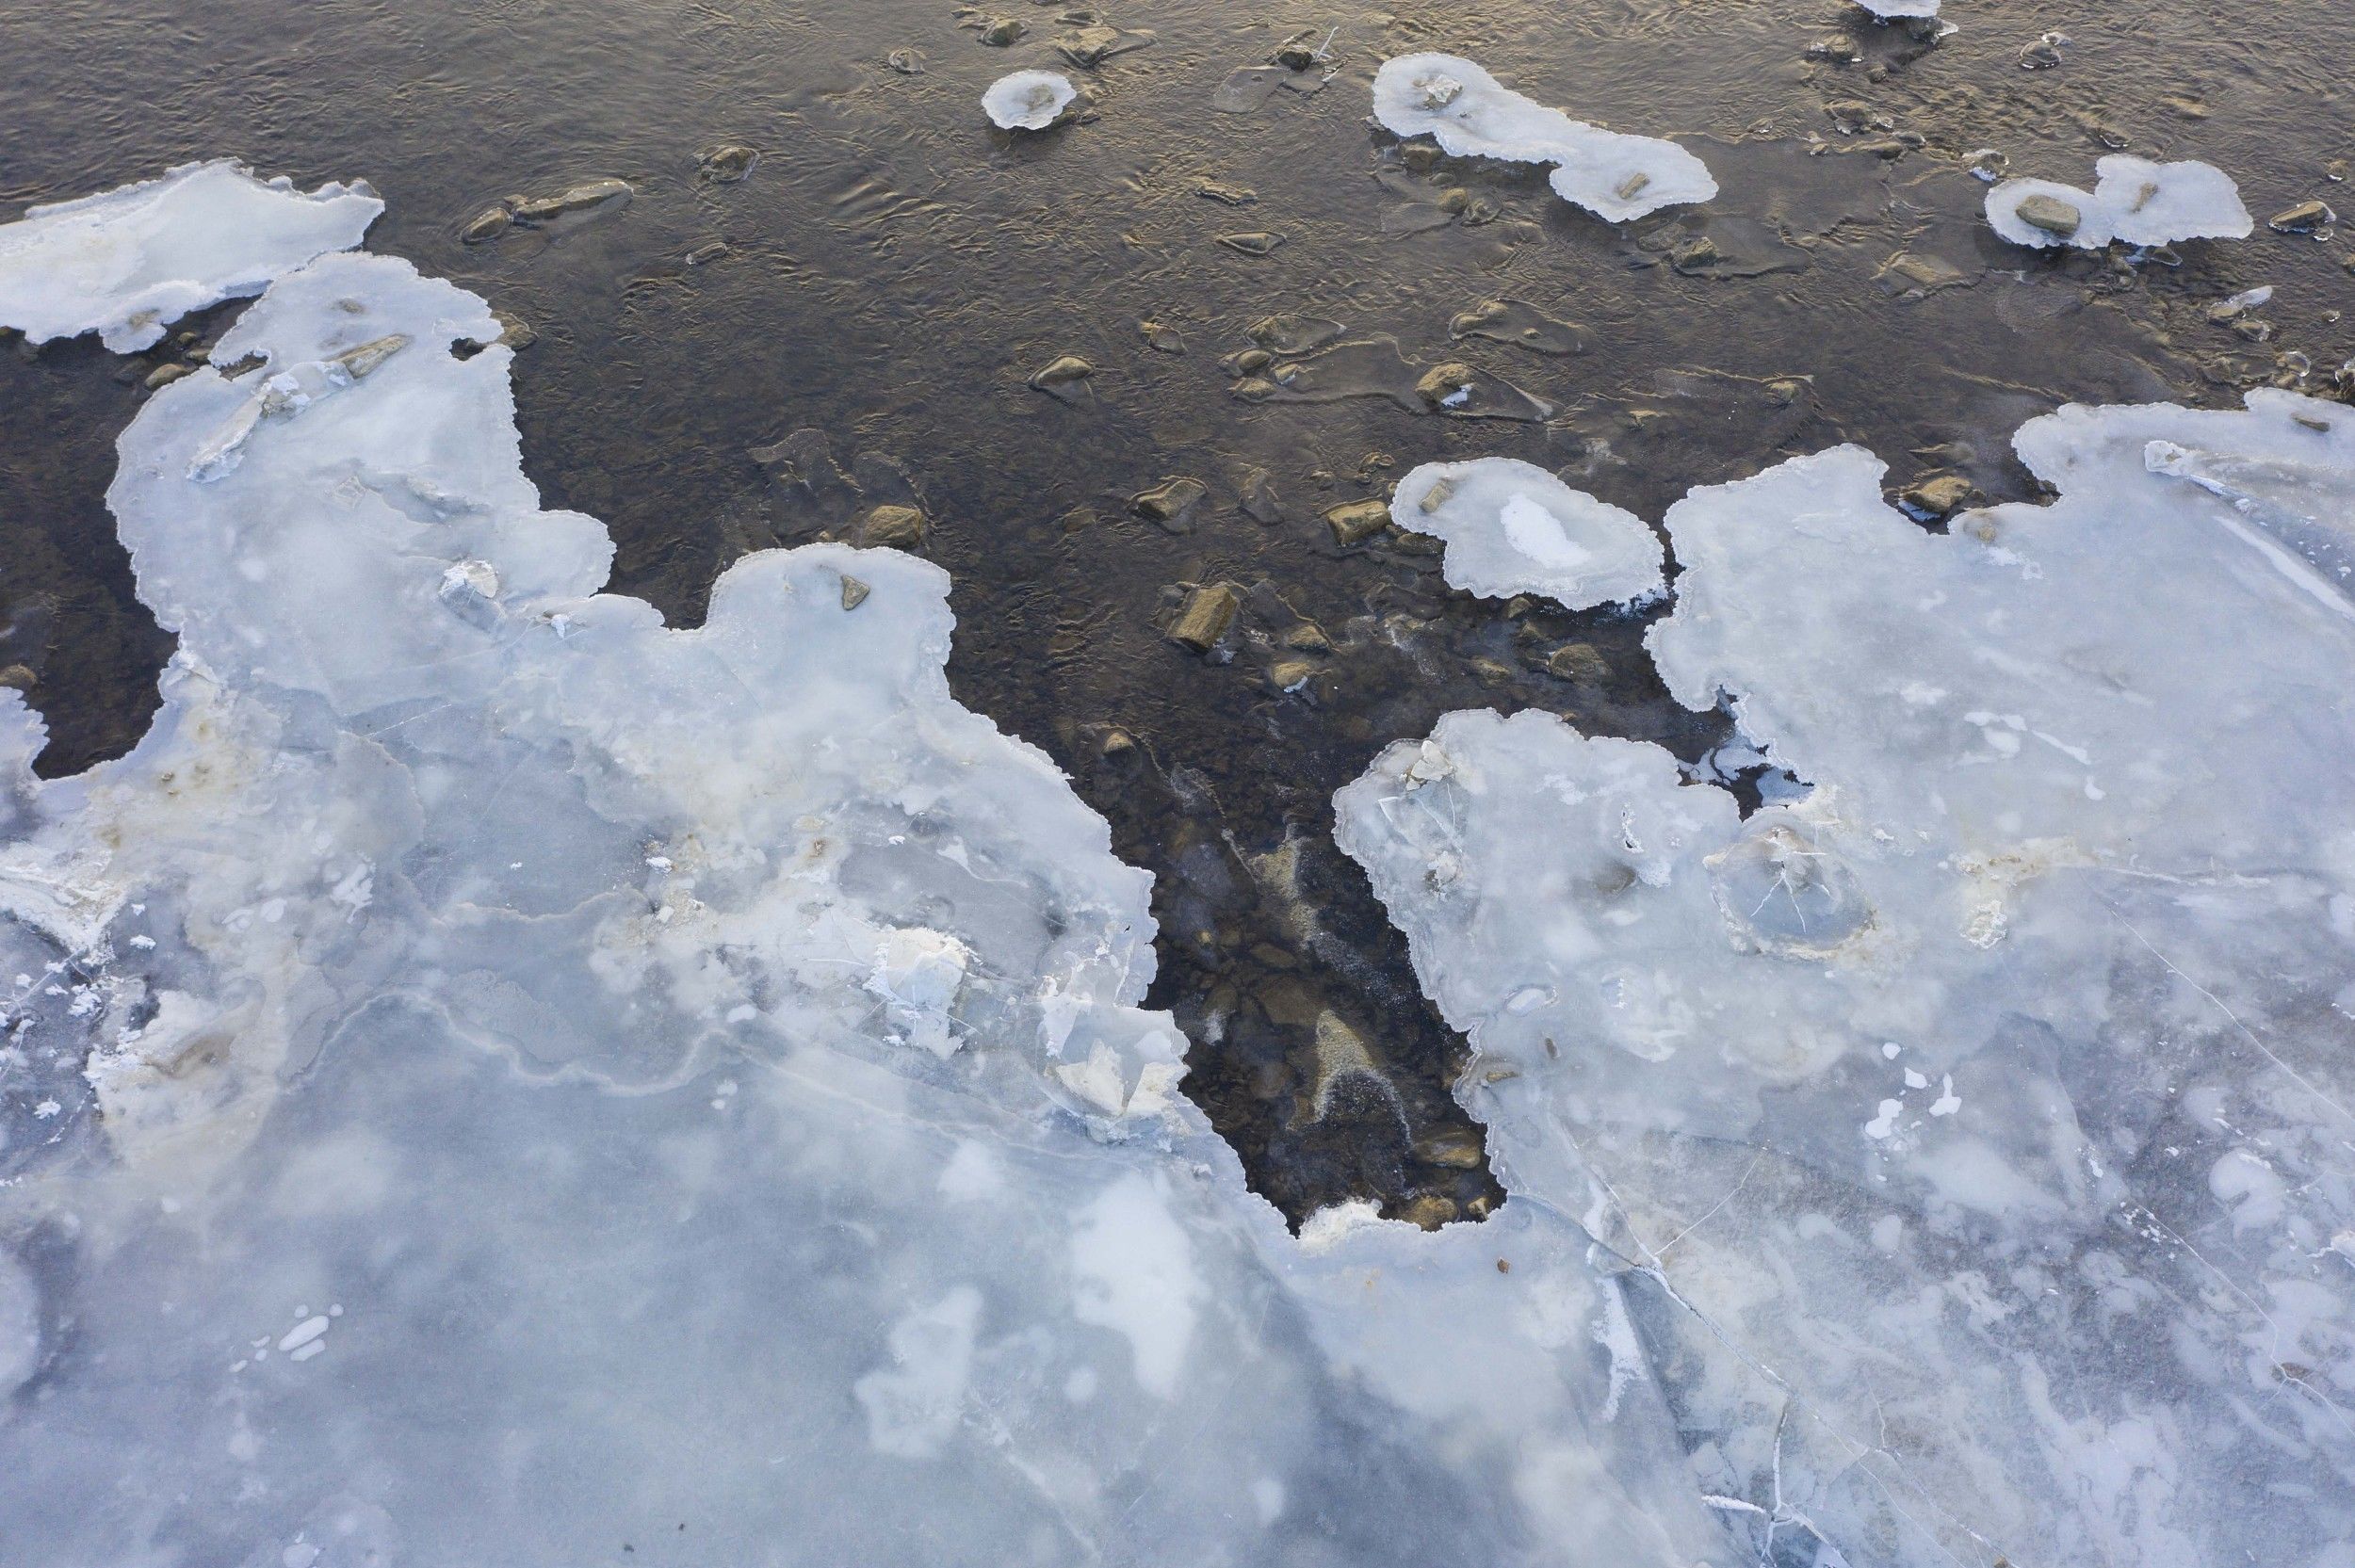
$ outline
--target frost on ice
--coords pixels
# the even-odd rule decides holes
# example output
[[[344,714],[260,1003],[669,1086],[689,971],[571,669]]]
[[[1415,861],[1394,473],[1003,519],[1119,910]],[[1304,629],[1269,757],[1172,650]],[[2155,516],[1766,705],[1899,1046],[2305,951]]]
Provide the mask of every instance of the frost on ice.
[[[984,93],[982,101],[987,117],[1001,130],[1043,131],[1058,122],[1079,95],[1069,79],[1056,73],[1030,70],[1013,73],[996,80]]]
[[[2197,238],[2246,238],[2254,224],[2231,177],[2209,164],[2193,161],[2159,163],[2127,154],[2111,154],[2097,161],[2097,185],[2092,192],[2043,179],[2014,179],[1991,186],[1985,199],[1985,213],[1997,234],[2012,243],[2042,249],[2065,245],[2098,250],[2115,242],[2152,247]]]
[[[0,227],[0,325],[20,329],[34,344],[96,331],[108,349],[126,353],[153,346],[174,320],[222,300],[257,294],[272,278],[320,255],[356,246],[383,205],[365,183],[326,185],[304,194],[284,176],[265,182],[231,159],[182,165],[158,178],[83,199],[29,208],[19,221]]]
[[[1882,502],[1882,464],[1844,446],[1688,496],[1665,519],[1683,574],[1650,644],[1671,693],[1697,709],[1730,696],[1743,733],[1814,789],[1747,816],[1654,746],[1584,736],[1550,714],[1454,713],[1339,794],[1339,832],[1406,932],[1424,986],[1477,1051],[1462,1088],[1507,1188],[1577,1214],[1624,1262],[1636,1330],[1665,1383],[1702,1487],[1754,1541],[1818,1538],[1853,1563],[2342,1564],[2355,1530],[2355,1270],[2334,1238],[2355,1234],[2355,754],[2348,543],[2355,509],[2355,415],[2344,407],[2260,390],[2244,412],[2071,408],[2022,428],[2017,450],[2060,499],[1973,512],[1933,536]]]
[[[1470,60],[1444,54],[1421,53],[1390,58],[1378,70],[1372,89],[1375,120],[1402,138],[1431,135],[1450,155],[1555,166],[1548,180],[1557,195],[1616,222],[1632,219],[1665,206],[1707,201],[1717,194],[1718,186],[1700,158],[1670,140],[1616,133],[1574,120],[1502,86],[1491,73]]]
[[[484,301],[394,258],[322,258],[282,276],[224,336],[214,364],[157,392],[122,434],[110,500],[145,600],[180,640],[155,726],[130,755],[70,780],[36,781],[39,719],[0,690],[0,1510],[11,1562],[586,1563],[668,1540],[693,1562],[940,1562],[1218,1564],[1721,1562],[1726,1543],[1647,1375],[1604,1340],[1623,1310],[1569,1219],[1524,1203],[1437,1235],[1378,1220],[1306,1253],[1177,1087],[1185,1043],[1166,1015],[1138,1006],[1153,971],[1148,886],[1045,756],[951,699],[946,574],[899,552],[820,545],[745,558],[719,580],[703,627],[671,631],[644,602],[600,592],[612,547],[593,518],[544,509],[520,466],[505,347]]]
[[[1401,527],[1445,541],[1443,571],[1451,586],[1486,596],[1505,599],[1523,592],[1546,595],[1572,609],[1641,598],[1663,588],[1663,549],[1655,533],[1636,516],[1572,488],[1543,469],[1519,460],[1494,458],[1418,465],[1399,482],[1390,504],[1390,516]]]

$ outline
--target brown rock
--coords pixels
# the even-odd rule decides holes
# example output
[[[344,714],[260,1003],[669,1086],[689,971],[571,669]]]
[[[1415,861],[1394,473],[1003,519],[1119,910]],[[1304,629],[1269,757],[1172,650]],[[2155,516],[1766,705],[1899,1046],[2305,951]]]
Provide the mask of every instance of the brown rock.
[[[1205,654],[1217,645],[1230,627],[1240,608],[1240,597],[1231,586],[1222,583],[1197,587],[1190,592],[1169,632],[1171,639],[1196,652]]]
[[[864,517],[859,529],[860,543],[869,547],[888,547],[913,551],[922,545],[927,530],[927,522],[922,512],[912,507],[888,504],[875,507]]]
[[[1340,504],[1327,509],[1324,515],[1337,543],[1344,547],[1353,546],[1372,537],[1389,525],[1391,520],[1388,503],[1378,497]]]

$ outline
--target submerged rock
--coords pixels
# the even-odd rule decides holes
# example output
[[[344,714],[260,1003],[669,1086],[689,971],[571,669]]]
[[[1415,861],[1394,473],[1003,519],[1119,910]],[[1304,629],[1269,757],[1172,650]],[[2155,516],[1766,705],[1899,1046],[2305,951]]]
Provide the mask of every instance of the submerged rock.
[[[1243,254],[1256,257],[1265,257],[1286,242],[1283,234],[1266,232],[1247,232],[1215,236],[1218,244]]]
[[[485,209],[461,227],[460,235],[462,242],[468,245],[486,243],[502,235],[512,228],[515,219],[514,208],[523,199],[519,197],[503,200]]]
[[[699,155],[698,170],[701,179],[713,184],[731,184],[739,182],[746,178],[761,156],[758,150],[747,144],[726,143],[707,149]]]
[[[1131,496],[1128,505],[1131,513],[1177,531],[1185,531],[1190,525],[1191,514],[1208,493],[1207,486],[1197,479],[1185,477],[1171,477],[1160,485]]]
[[[1552,356],[1585,353],[1588,344],[1585,331],[1573,323],[1551,317],[1527,302],[1511,299],[1489,299],[1458,314],[1448,323],[1451,338],[1474,337],[1509,345],[1534,352]]]
[[[861,521],[858,531],[861,543],[869,547],[889,547],[913,551],[921,545],[928,531],[928,523],[922,511],[915,507],[897,504],[885,504],[873,507]]]
[[[1075,355],[1062,355],[1030,376],[1027,383],[1031,389],[1043,392],[1065,403],[1080,403],[1088,396],[1087,381],[1096,372],[1091,363]]]
[[[1335,542],[1342,547],[1354,546],[1371,538],[1389,525],[1392,520],[1389,504],[1381,498],[1370,498],[1337,505],[1326,509],[1324,517]]]
[[[1198,653],[1208,653],[1219,643],[1235,620],[1241,606],[1240,596],[1231,585],[1221,583],[1199,586],[1189,592],[1168,632],[1171,639]]]
[[[544,226],[563,218],[613,210],[627,204],[634,198],[634,188],[620,178],[605,177],[583,182],[549,197],[528,199],[516,204],[513,211],[514,221],[527,226]]]

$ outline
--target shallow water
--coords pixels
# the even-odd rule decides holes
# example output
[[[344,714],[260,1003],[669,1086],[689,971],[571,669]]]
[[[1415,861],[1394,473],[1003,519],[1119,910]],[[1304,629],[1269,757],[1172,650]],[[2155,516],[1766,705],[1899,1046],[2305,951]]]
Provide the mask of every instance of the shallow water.
[[[2020,420],[2070,399],[2227,402],[2311,361],[2313,391],[2354,350],[2347,244],[2268,233],[2268,214],[2339,188],[2354,16],[2324,3],[2270,8],[1970,3],[1949,6],[1959,31],[1930,47],[1839,5],[1487,5],[1479,13],[1168,4],[1107,9],[1104,21],[1157,33],[1152,46],[1072,73],[1102,95],[1094,121],[1017,141],[987,126],[977,97],[1004,70],[1044,64],[1081,13],[1008,1],[1030,37],[991,49],[945,4],[218,4],[193,8],[0,3],[1,215],[226,153],[301,182],[365,175],[391,202],[369,245],[464,283],[539,331],[516,376],[528,464],[551,503],[595,512],[620,545],[614,585],[690,623],[715,574],[741,552],[845,528],[853,499],[751,455],[808,428],[873,501],[911,486],[933,521],[923,552],[955,574],[957,696],[1052,753],[1157,883],[1162,968],[1153,1005],[1174,1007],[1195,1043],[1189,1089],[1241,1150],[1255,1185],[1295,1215],[1344,1194],[1477,1207],[1495,1194],[1446,1086],[1461,1063],[1357,869],[1332,850],[1330,796],[1383,746],[1461,706],[1541,707],[1698,758],[1727,727],[1666,701],[1627,615],[1524,613],[1446,590],[1431,557],[1382,543],[1340,549],[1320,516],[1433,458],[1522,457],[1651,520],[1683,491],[1847,439],[1890,460],[1892,487],[1952,467],[1994,499],[2025,493],[2006,440]],[[0,353],[0,517],[9,530],[0,645],[54,728],[47,770],[77,769],[137,738],[169,640],[137,605],[100,496],[139,377],[88,343]],[[1530,96],[1620,129],[1687,138],[1724,188],[1709,206],[1613,227],[1565,207],[1528,170],[1429,160],[1367,123],[1367,82],[1383,57],[1421,47],[1470,54]],[[2119,139],[2139,154],[2212,160],[2233,173],[2261,227],[2252,240],[2184,246],[2177,266],[2022,253],[1988,234],[1959,154],[1995,145],[2019,171],[2082,183]],[[1324,318],[1417,366],[1461,360],[1553,407],[1545,421],[1442,418],[1382,396],[1251,402],[1221,364],[1273,313]],[[626,178],[634,202],[563,231],[463,245],[459,229],[496,197]],[[1221,581],[1243,590],[1231,656],[1206,661],[1163,636],[1181,585]],[[1316,1117],[1316,1019],[1328,1010],[1362,1037],[1398,1092],[1346,1088]],[[1575,354],[1450,336],[1450,321],[1489,299],[1583,328]],[[1307,93],[1228,76],[1305,28],[1331,32],[1332,80]],[[1374,391],[1419,375],[1374,348],[1321,365],[1324,382]],[[1130,514],[1129,497],[1179,476],[1208,488],[1178,529]],[[2204,317],[2210,301],[2267,283],[2266,342]],[[1029,376],[1066,353],[1096,367],[1076,402],[1031,390]],[[763,154],[740,184],[700,180],[698,153],[732,141]],[[1957,281],[1921,297],[1887,265],[1901,253],[1947,263]],[[2057,69],[2022,70],[2020,49],[2055,28],[2070,35]],[[1241,506],[1259,471],[1281,515],[1263,524]],[[1823,38],[1853,40],[1856,64],[1809,59]],[[1317,673],[1286,693],[1270,668],[1306,657]],[[1217,242],[1245,232],[1284,237],[1265,257]],[[1205,199],[1205,180],[1251,190],[1246,206]]]

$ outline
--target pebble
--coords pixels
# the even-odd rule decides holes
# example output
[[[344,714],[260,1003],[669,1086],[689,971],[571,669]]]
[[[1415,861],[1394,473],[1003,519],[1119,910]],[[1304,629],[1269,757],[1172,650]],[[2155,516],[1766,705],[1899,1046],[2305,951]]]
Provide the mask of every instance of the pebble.
[[[981,27],[979,39],[983,44],[994,47],[1008,47],[1028,33],[1027,25],[1018,19],[999,16],[987,19]]]

